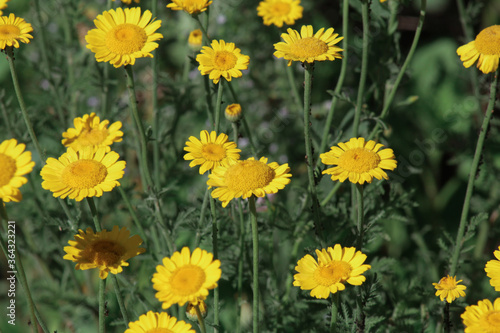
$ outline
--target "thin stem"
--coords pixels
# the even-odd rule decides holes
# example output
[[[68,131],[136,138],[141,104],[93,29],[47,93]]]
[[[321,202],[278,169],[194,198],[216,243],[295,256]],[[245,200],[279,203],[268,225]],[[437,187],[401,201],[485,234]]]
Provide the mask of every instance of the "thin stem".
[[[101,232],[102,230],[99,220],[97,210],[93,197],[88,197],[86,198],[90,209],[94,224],[95,228],[96,228],[96,232]]]
[[[364,212],[363,208],[364,204],[363,201],[363,185],[359,184],[356,184],[356,190],[357,212],[357,218],[358,240],[358,250],[362,250],[364,234]]]
[[[339,308],[339,292],[336,292],[333,296],[331,314],[330,329],[330,333],[334,333],[337,332],[337,326],[336,324],[337,320],[337,316]]]
[[[238,300],[237,304],[238,306],[236,322],[236,333],[241,333],[241,313],[243,281],[243,265],[245,249],[244,234],[245,236],[245,225],[244,221],[242,204],[240,199],[237,199],[238,212],[239,216],[239,241],[240,251],[238,259],[237,288]]]
[[[203,227],[204,220],[205,218],[205,214],[210,194],[210,190],[207,186],[203,200],[198,223],[198,230],[196,234],[195,241],[195,248],[198,247],[201,241],[201,235],[200,231]]]
[[[128,198],[125,192],[122,187],[123,186],[118,186],[118,191],[119,191],[130,214],[135,225],[138,229],[139,230],[139,234],[143,240],[144,241],[146,241],[146,235],[141,223],[138,218],[136,212],[134,211],[129,199]]]
[[[161,122],[160,119],[158,101],[158,75],[159,71],[158,60],[158,49],[153,50],[152,69],[152,84],[151,82],[152,96],[153,121],[152,125],[153,141],[153,173],[155,184],[160,185],[160,141],[160,130],[159,126]],[[155,19],[157,14],[158,0],[152,0],[152,14]]]
[[[259,333],[259,265],[258,267],[259,259],[259,251],[258,234],[257,215],[255,203],[255,196],[253,195],[249,197],[249,206],[251,214],[252,237],[253,243],[253,313],[253,333]]]
[[[208,35],[207,28],[205,28],[199,18],[199,15],[195,15],[194,17],[198,23],[201,30],[204,38],[203,38],[205,42],[204,43],[205,45],[209,45],[211,43],[211,39]]]
[[[98,295],[99,307],[99,333],[105,333],[105,283],[106,279],[100,279],[99,277],[99,291]]]
[[[338,190],[342,184],[341,182],[337,182],[336,184],[329,193],[320,204],[321,207],[325,206],[328,203]]]
[[[249,129],[249,128],[245,115],[243,111],[241,122],[247,138],[248,138],[250,145],[252,153],[255,157],[257,157],[257,153],[253,138],[252,133]],[[227,86],[228,86],[232,97],[235,103],[237,103],[241,105],[233,87],[232,82],[228,82]],[[235,142],[237,143],[236,139]]]
[[[358,93],[356,103],[355,114],[353,126],[353,138],[358,136],[361,112],[363,105],[365,89],[366,80],[368,69],[369,36],[370,35],[369,30],[370,30],[369,23],[369,5],[368,0],[364,0],[362,3],[362,12],[363,34],[361,72],[358,89]]]
[[[209,77],[205,74],[203,77],[205,92],[208,116],[210,123],[214,124],[214,112],[212,102],[211,87]]]
[[[199,308],[199,304],[195,305],[195,308],[198,320],[201,333],[206,333],[206,329],[203,314],[202,316],[201,312]]]
[[[446,333],[450,333],[451,331],[450,312],[450,303],[446,302],[445,301],[444,310],[444,330]]]
[[[294,76],[293,69],[292,67],[287,65],[289,63],[284,61],[283,63],[285,67],[288,81],[292,95],[296,104],[297,110],[301,111],[302,107],[302,101],[299,95],[299,93],[296,85]]]
[[[343,57],[342,61],[340,74],[334,91],[334,95],[332,96],[331,103],[327,116],[320,145],[319,152],[320,154],[326,150],[329,132],[331,128],[333,120],[334,113],[338,100],[338,96],[341,92],[347,71],[348,59],[348,42],[349,4],[349,0],[343,0],[342,14],[343,20],[343,30],[342,32],[344,37],[342,46],[343,48]]]
[[[125,305],[123,299],[120,288],[117,278],[115,274],[111,274],[111,279],[115,292],[120,309],[121,312],[124,320],[125,327],[128,327],[128,324],[130,321]]]
[[[498,77],[500,74],[500,69],[497,69],[490,87],[490,97],[485,116],[483,120],[472,163],[470,170],[467,188],[458,230],[455,244],[455,248],[452,257],[450,272],[451,277],[452,276],[456,275],[458,260],[461,250],[465,230],[467,223],[467,221],[474,184],[485,139],[490,120],[493,114],[497,87]]]
[[[421,0],[421,4],[420,15],[418,24],[412,44],[409,52],[392,88],[392,89],[387,98],[384,102],[384,106],[379,119],[384,119],[386,116],[394,98],[398,87],[415,52],[423,26],[425,18],[426,12],[426,0]],[[369,140],[373,139],[377,134],[380,128],[380,122],[377,122],[377,123],[367,139]]]
[[[217,97],[215,108],[215,131],[218,133],[220,129],[221,108],[222,102],[223,82],[223,81],[224,80],[220,79],[218,84]]]
[[[213,253],[214,259],[218,259],[218,225],[217,214],[214,199],[210,196],[209,198],[211,210],[212,220],[212,237]],[[214,332],[218,332],[219,320],[219,289],[218,287],[214,289]]]

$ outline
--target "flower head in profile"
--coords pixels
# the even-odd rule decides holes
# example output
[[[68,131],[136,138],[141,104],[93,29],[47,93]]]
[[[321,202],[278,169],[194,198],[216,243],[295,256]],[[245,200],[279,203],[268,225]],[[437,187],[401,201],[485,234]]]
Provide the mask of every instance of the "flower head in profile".
[[[185,160],[191,160],[189,166],[194,167],[200,165],[199,173],[204,174],[207,170],[212,170],[216,167],[222,165],[226,166],[240,158],[239,152],[241,151],[234,142],[228,140],[228,136],[222,132],[217,136],[215,131],[209,132],[204,130],[200,132],[200,139],[193,136],[189,137],[189,141],[187,141],[184,150],[189,152],[183,156]]]
[[[276,193],[290,183],[290,169],[287,164],[279,165],[275,162],[267,164],[268,159],[262,156],[260,160],[255,160],[253,157],[246,160],[240,160],[229,166],[220,166],[214,169],[210,175],[207,184],[210,187],[216,187],[212,192],[212,197],[217,198],[222,202],[222,206],[226,207],[231,200],[235,198],[241,197],[245,199],[253,195],[257,197],[263,197],[267,194]]]
[[[33,31],[31,24],[26,22],[23,18],[17,17],[12,13],[8,16],[0,16],[0,50],[4,50],[7,47],[12,47],[19,48],[19,41],[28,44],[33,37],[29,33]]]
[[[9,139],[0,143],[0,199],[4,202],[9,202],[11,201],[18,202],[23,199],[19,188],[27,182],[27,179],[23,176],[32,171],[35,164],[31,159],[31,151],[25,151],[25,144],[18,144],[16,139]]]
[[[449,274],[448,276],[441,278],[438,283],[432,283],[437,290],[435,296],[440,297],[441,301],[445,300],[449,303],[460,297],[464,297],[465,295],[466,286],[458,284],[463,280],[456,281],[456,276],[452,278]]]
[[[203,39],[202,31],[200,29],[196,29],[192,31],[191,31],[188,37],[188,44],[192,49],[197,50],[200,48],[201,48]]]
[[[286,29],[288,33],[282,33],[281,38],[285,41],[274,44],[275,50],[274,55],[278,58],[283,58],[288,60],[288,67],[294,61],[312,63],[316,61],[323,61],[327,60],[331,61],[342,58],[339,52],[344,50],[335,45],[343,39],[343,37],[338,37],[338,33],[334,33],[334,29],[330,28],[326,30],[322,28],[313,34],[313,27],[309,25],[301,27],[300,33],[296,30],[290,28]]]
[[[485,271],[490,279],[490,285],[495,288],[495,291],[500,291],[500,248],[499,246],[499,250],[494,251],[494,256],[495,256],[497,260],[491,260],[487,262],[485,267]]]
[[[7,8],[7,2],[11,1],[9,0],[0,0],[0,16],[4,15],[3,14],[2,10],[6,8]]]
[[[167,309],[174,304],[178,304],[181,306],[188,302],[196,305],[207,296],[210,290],[217,287],[217,283],[221,276],[220,260],[213,260],[213,255],[204,250],[197,248],[191,253],[188,247],[184,247],[180,252],[175,252],[170,259],[166,257],[163,260],[163,265],[158,265],[157,270],[152,279],[154,289],[158,291],[155,295],[158,300],[163,303],[162,308]]]
[[[470,68],[477,60],[477,66],[481,72],[485,74],[493,72],[497,70],[499,64],[500,54],[500,25],[494,25],[482,30],[476,37],[474,41],[469,42],[469,43],[458,48],[457,52],[465,68]]]
[[[294,280],[293,285],[299,287],[303,290],[311,290],[310,295],[315,298],[326,299],[329,295],[345,289],[345,282],[354,285],[360,285],[367,279],[362,274],[372,266],[364,264],[367,256],[353,247],[348,247],[344,248],[337,244],[333,247],[329,247],[326,249],[316,250],[318,261],[308,254],[299,260],[295,269],[299,273],[294,275]]]
[[[333,146],[329,152],[320,155],[322,162],[326,165],[334,165],[335,167],[324,170],[322,173],[331,175],[331,179],[343,182],[347,179],[352,183],[364,184],[365,182],[371,183],[373,178],[380,179],[388,179],[387,173],[381,169],[394,170],[398,166],[392,149],[385,149],[379,150],[384,146],[371,140],[366,143],[364,138],[359,138],[351,138],[350,141]]]
[[[62,134],[63,138],[62,143],[65,147],[71,147],[77,151],[85,147],[90,146],[96,148],[105,147],[107,153],[111,150],[110,145],[116,142],[122,141],[123,132],[119,130],[122,126],[122,123],[118,121],[113,123],[108,129],[109,120],[104,120],[101,122],[99,117],[94,113],[90,113],[74,119],[74,128],[70,128]]]
[[[100,278],[105,279],[109,273],[116,274],[123,272],[123,266],[129,266],[127,260],[140,254],[145,252],[145,248],[139,247],[143,242],[139,235],[130,236],[130,232],[126,227],[120,228],[115,225],[111,231],[103,230],[99,232],[95,233],[91,228],[87,228],[86,232],[80,229],[78,234],[74,236],[74,240],[67,241],[70,246],[63,247],[66,254],[63,258],[77,263],[75,269],[80,270],[84,270],[98,268]]]
[[[461,317],[465,326],[464,333],[494,333],[499,332],[500,324],[500,298],[497,298],[492,305],[490,300],[486,299],[479,301],[477,305],[473,305],[467,306],[464,313],[462,313]]]
[[[191,321],[195,321],[195,323],[198,319],[196,308],[197,305],[203,318],[207,317],[207,306],[204,300],[199,300],[196,306],[192,303],[188,303],[188,304],[186,308],[186,317]]]
[[[120,186],[118,180],[123,177],[126,161],[118,161],[120,155],[113,151],[106,153],[106,147],[97,148],[87,147],[79,151],[75,151],[71,146],[59,159],[49,158],[46,165],[42,169],[40,173],[43,179],[42,186],[44,189],[52,191],[54,197],[59,197],[63,199],[67,197],[80,201],[87,197],[98,197],[102,196],[103,192],[109,192],[116,186]]]
[[[166,312],[159,313],[150,311],[140,316],[138,321],[132,322],[129,323],[129,328],[123,333],[151,333],[155,332],[159,333],[163,332],[167,333],[197,333],[192,329],[191,325],[183,321],[178,321],[177,318],[169,316]]]
[[[86,47],[95,53],[95,57],[98,62],[108,62],[117,68],[123,66],[130,65],[134,65],[137,58],[148,57],[153,57],[151,52],[157,48],[158,44],[154,42],[164,37],[159,33],[154,32],[161,27],[161,20],[151,20],[152,14],[149,10],[145,10],[141,16],[141,7],[127,8],[123,9],[120,7],[115,10],[111,9],[97,16],[94,22],[97,28],[89,31],[85,38],[88,43]]]
[[[237,103],[233,103],[233,104],[228,105],[225,110],[225,118],[230,121],[233,122],[238,122],[242,117],[242,110],[241,105]]]
[[[242,70],[246,70],[248,68],[249,60],[249,56],[241,54],[241,50],[235,47],[235,43],[227,43],[223,40],[212,40],[211,47],[205,46],[202,48],[201,53],[197,55],[196,60],[199,64],[198,68],[202,75],[206,75],[209,74],[209,77],[216,85],[222,77],[229,81],[233,78],[238,78],[242,76]]]
[[[121,0],[121,2],[126,4],[129,5],[132,3],[132,0],[125,0]],[[135,3],[140,3],[140,0],[133,0]],[[111,1],[115,1],[117,0],[113,0]]]
[[[214,1],[210,0],[172,0],[172,3],[168,4],[166,7],[171,9],[174,10],[183,10],[188,13],[192,15],[196,15],[207,10],[207,7]]]
[[[258,16],[263,17],[264,25],[268,26],[272,24],[280,28],[285,24],[289,25],[293,25],[297,19],[303,18],[302,17],[303,8],[300,4],[300,0],[265,0],[260,2],[257,8]]]

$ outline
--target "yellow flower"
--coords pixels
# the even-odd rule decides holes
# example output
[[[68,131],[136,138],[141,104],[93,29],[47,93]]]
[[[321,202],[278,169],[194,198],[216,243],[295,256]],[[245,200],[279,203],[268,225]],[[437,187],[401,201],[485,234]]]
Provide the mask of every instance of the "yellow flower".
[[[372,266],[364,264],[367,256],[353,247],[343,248],[337,243],[334,248],[330,247],[321,250],[316,250],[318,261],[308,254],[299,260],[295,269],[299,273],[294,276],[293,285],[299,287],[303,290],[311,290],[311,296],[321,299],[326,299],[329,295],[345,289],[346,282],[352,285],[361,285],[366,279],[362,274]]]
[[[145,252],[145,248],[138,247],[143,242],[139,235],[130,236],[130,232],[125,226],[121,229],[115,225],[110,233],[105,229],[100,232],[95,233],[91,228],[87,228],[86,232],[79,230],[79,234],[74,236],[75,241],[68,241],[69,246],[64,247],[64,251],[67,253],[63,258],[77,263],[75,269],[78,270],[84,270],[98,268],[100,278],[105,279],[109,273],[116,274],[123,272],[122,266],[129,266],[126,260]]]
[[[132,322],[129,323],[129,328],[123,333],[154,333],[152,332],[161,333],[161,332],[168,333],[197,333],[192,329],[191,325],[183,321],[178,321],[177,318],[169,316],[168,314],[163,312],[159,313],[150,311],[140,316],[138,321]]]
[[[217,287],[217,281],[221,278],[220,260],[213,260],[213,255],[204,250],[196,248],[191,255],[190,251],[188,247],[184,247],[180,252],[175,252],[170,259],[166,257],[163,260],[163,265],[158,265],[157,270],[152,279],[154,289],[158,291],[155,296],[162,304],[162,309],[167,309],[173,304],[178,304],[182,307],[187,301],[196,305],[207,296],[210,290]]]
[[[493,305],[490,300],[486,299],[479,301],[477,305],[467,306],[464,313],[462,313],[461,317],[465,326],[465,333],[496,333],[500,331],[500,298],[496,298]]]
[[[198,68],[203,76],[209,73],[209,77],[216,85],[219,81],[221,76],[225,78],[227,81],[231,81],[232,77],[237,78],[242,76],[241,70],[244,70],[248,68],[249,60],[249,56],[241,54],[241,50],[235,47],[235,43],[227,43],[223,40],[212,40],[211,47],[205,46],[202,48],[201,53],[197,55],[196,59],[199,64]]]
[[[85,37],[85,39],[88,43],[86,47],[95,53],[96,60],[99,62],[108,62],[117,68],[121,66],[130,65],[134,65],[136,58],[147,57],[153,57],[151,52],[159,46],[155,41],[164,37],[159,33],[154,33],[162,25],[160,20],[151,20],[153,14],[148,10],[144,11],[142,17],[140,7],[122,9],[121,8],[106,10],[93,21],[97,28],[89,31]]]
[[[130,5],[132,2],[132,0],[121,0],[122,2],[128,5]],[[135,3],[139,3],[141,1],[139,0],[134,0]],[[116,0],[111,0],[114,1]]]
[[[25,144],[18,144],[16,139],[11,139],[0,142],[0,200],[7,202],[13,201],[18,202],[23,199],[19,188],[27,182],[27,179],[23,176],[31,172],[35,164],[31,159],[31,151],[25,151]]]
[[[281,28],[284,23],[288,25],[293,25],[297,19],[303,18],[302,17],[303,8],[300,4],[300,0],[265,0],[260,2],[257,8],[258,16],[263,16],[264,24],[268,26],[273,24]]]
[[[3,50],[7,47],[12,46],[19,49],[19,41],[25,43],[29,43],[33,37],[29,33],[33,31],[31,24],[27,23],[23,18],[17,17],[12,13],[8,16],[0,16],[0,49]]]
[[[85,197],[102,196],[103,192],[109,192],[116,186],[121,186],[117,180],[123,177],[125,165],[125,161],[118,161],[120,156],[115,152],[106,153],[106,148],[102,147],[97,149],[87,147],[80,151],[76,151],[70,147],[59,159],[49,158],[46,165],[42,169],[40,173],[43,179],[42,186],[44,189],[52,191],[54,197],[59,197],[63,199],[67,197],[80,201]]]
[[[460,297],[464,297],[465,295],[466,286],[458,284],[463,280],[456,281],[456,276],[452,277],[449,275],[440,279],[439,283],[432,283],[437,290],[434,296],[439,296],[442,302],[445,300],[449,303]]]
[[[197,306],[199,307],[200,313],[204,319],[207,315],[207,307],[206,303],[202,300],[199,300],[198,304],[196,305],[192,303],[188,303],[188,304],[186,308],[186,315],[189,320],[197,322],[198,318],[196,310],[196,306]]]
[[[343,183],[348,177],[351,183],[356,183],[363,184],[364,182],[371,183],[373,178],[380,179],[388,179],[387,173],[381,169],[394,170],[398,166],[392,149],[384,149],[380,150],[384,145],[378,144],[371,140],[366,143],[364,138],[359,138],[351,138],[349,142],[339,143],[338,146],[333,146],[329,152],[320,155],[322,162],[326,165],[336,165],[335,167],[324,170],[322,174],[330,174],[333,181],[338,180]]]
[[[495,288],[495,291],[500,291],[500,248],[499,246],[499,250],[494,251],[494,256],[499,260],[491,260],[486,263],[485,270],[487,274],[487,275],[490,279],[490,285]]]
[[[240,104],[234,103],[229,105],[228,105],[225,110],[225,115],[226,119],[232,122],[236,122],[240,120],[242,117],[242,109]]]
[[[315,61],[333,60],[342,58],[339,52],[344,51],[335,45],[343,39],[343,37],[337,38],[338,34],[334,33],[334,29],[330,28],[325,31],[323,27],[313,35],[313,26],[309,25],[307,26],[302,26],[300,33],[296,30],[289,28],[287,30],[288,34],[284,32],[280,37],[286,42],[281,42],[274,44],[275,50],[274,55],[278,58],[283,58],[288,60],[288,67],[294,61],[313,63]]]
[[[167,8],[171,8],[173,10],[183,10],[192,15],[195,15],[207,10],[207,7],[214,1],[202,0],[171,0],[174,1],[166,6]]]
[[[496,71],[499,65],[500,51],[500,25],[494,25],[483,30],[477,35],[474,41],[469,42],[469,43],[458,48],[457,52],[465,68],[468,68],[474,64],[478,60],[477,66],[479,70],[486,74]]]
[[[96,148],[105,147],[107,153],[111,150],[110,145],[116,142],[122,141],[123,132],[119,130],[122,126],[122,122],[114,122],[108,129],[109,120],[104,120],[100,123],[100,118],[94,113],[82,115],[84,117],[78,117],[74,119],[74,128],[70,128],[62,134],[63,138],[62,143],[65,147],[71,147],[76,151],[88,146]]]
[[[212,197],[217,198],[222,202],[222,206],[226,207],[231,200],[235,198],[241,197],[245,199],[253,195],[259,197],[263,197],[267,194],[272,193],[276,193],[290,183],[290,169],[287,164],[279,165],[275,162],[267,164],[268,159],[264,157],[257,161],[253,157],[246,160],[240,160],[229,166],[220,166],[214,169],[210,175],[207,184],[210,187],[218,187],[212,191]]]
[[[187,141],[184,150],[189,152],[183,156],[185,160],[192,160],[188,166],[192,167],[200,165],[199,173],[204,174],[207,170],[212,170],[216,167],[222,165],[227,166],[232,162],[239,160],[241,151],[234,142],[228,141],[228,137],[226,134],[222,133],[217,136],[216,132],[214,130],[209,134],[207,130],[200,131],[200,140],[193,136],[189,137],[189,141]]]
[[[200,29],[196,29],[192,31],[191,31],[188,38],[188,43],[190,47],[196,50],[200,48],[202,44],[203,37],[202,32]]]
[[[3,14],[2,9],[8,8],[7,7],[7,2],[11,1],[9,0],[0,0],[0,16],[4,15]]]

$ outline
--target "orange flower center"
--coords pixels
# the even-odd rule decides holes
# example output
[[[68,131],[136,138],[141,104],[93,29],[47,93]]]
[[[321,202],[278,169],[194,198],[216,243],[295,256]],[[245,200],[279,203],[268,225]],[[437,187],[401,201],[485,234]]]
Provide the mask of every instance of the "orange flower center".
[[[11,157],[4,154],[0,153],[0,187],[7,185],[14,176],[17,170],[16,161]]]
[[[125,24],[120,24],[112,28],[106,35],[105,41],[107,47],[112,53],[116,54],[125,55],[129,55],[139,51],[143,48],[146,43],[147,39],[147,35],[144,29],[134,24],[124,23]]]
[[[171,274],[170,283],[173,291],[179,295],[185,296],[189,296],[194,294],[200,290],[206,280],[206,275],[203,269],[196,265],[189,264],[178,268]]]
[[[483,330],[483,332],[498,332],[498,330],[500,326],[500,311],[492,310],[490,311],[484,315],[483,320],[480,319],[480,325]]]
[[[224,71],[234,68],[237,62],[237,58],[232,52],[224,51],[216,51],[214,58],[214,67],[219,70]]]
[[[202,146],[201,153],[204,158],[209,161],[222,161],[226,156],[226,152],[224,148],[221,145],[212,143],[208,143]]]
[[[265,163],[253,160],[245,160],[233,165],[228,168],[225,174],[225,181],[228,188],[229,189],[238,193],[243,191],[243,193],[254,190],[254,189],[263,188],[272,182],[275,176],[275,171]]]
[[[495,55],[500,56],[500,25],[494,25],[483,30],[476,36],[475,43],[476,48],[481,54],[490,55]]]
[[[290,53],[296,57],[300,58],[304,58],[315,57],[323,54],[328,51],[328,45],[323,41],[315,37],[309,37],[301,39],[296,41],[290,45]]]
[[[381,160],[378,154],[370,150],[363,148],[356,148],[345,151],[339,158],[338,161],[338,166],[345,170],[351,172],[364,173],[377,168]]]
[[[350,264],[344,261],[335,261],[337,260],[329,262],[328,265],[320,266],[315,270],[313,275],[316,282],[321,285],[326,286],[330,286],[337,283],[342,282],[348,279],[352,270],[352,268]]]
[[[6,25],[0,25],[0,39],[3,40],[12,39],[17,37],[21,34],[21,30],[17,26],[8,24]]]
[[[86,259],[88,262],[93,263],[99,266],[104,266],[108,267],[115,266],[119,265],[123,256],[126,252],[124,247],[118,243],[113,241],[107,240],[97,240],[82,252],[82,257]]]
[[[89,189],[94,187],[104,181],[107,175],[107,168],[101,163],[94,160],[79,160],[72,163],[65,167],[62,173],[62,181],[69,187],[75,189]]]
[[[290,4],[283,2],[275,2],[269,9],[269,11],[271,15],[276,17],[285,16],[290,13],[290,8],[291,10]]]

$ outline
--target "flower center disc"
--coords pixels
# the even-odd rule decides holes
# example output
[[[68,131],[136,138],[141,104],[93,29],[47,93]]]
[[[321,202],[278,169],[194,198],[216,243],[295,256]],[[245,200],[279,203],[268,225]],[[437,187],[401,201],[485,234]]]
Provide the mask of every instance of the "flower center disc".
[[[301,58],[314,57],[323,54],[328,51],[328,47],[326,43],[319,39],[314,37],[308,37],[296,41],[290,45],[290,53],[297,57]]]
[[[476,36],[475,43],[476,48],[481,54],[492,55],[500,55],[500,25],[496,25],[487,28],[483,30]]]
[[[453,279],[450,279],[446,277],[445,277],[438,283],[441,285],[442,289],[451,290],[455,289],[456,285],[456,284]]]
[[[153,328],[148,330],[144,333],[174,333],[174,332],[166,328]]]
[[[275,178],[275,171],[266,164],[262,162],[253,160],[248,160],[240,162],[229,167],[225,174],[226,184],[229,189],[238,192],[247,192],[258,188],[262,188],[268,185]]]
[[[198,291],[202,286],[206,279],[205,271],[198,266],[189,264],[181,267],[174,271],[172,274],[170,281],[173,290],[178,294],[184,296],[192,295]]]
[[[107,33],[106,38],[106,45],[111,52],[122,55],[127,54],[132,54],[136,52],[141,50],[144,46],[147,40],[147,35],[145,31],[137,25],[126,23],[116,26]]]
[[[203,146],[201,152],[203,156],[206,160],[213,161],[220,161],[226,157],[226,153],[222,146],[213,143],[209,143],[204,145]]]
[[[19,36],[21,32],[19,28],[17,26],[11,25],[3,25],[1,26],[0,27],[0,38],[3,39],[9,39],[14,38]]]
[[[14,177],[15,174],[17,169],[15,160],[9,156],[8,156],[4,154],[0,153],[0,187],[9,184],[10,180]]]
[[[105,166],[99,162],[92,160],[80,160],[72,163],[65,167],[62,173],[62,179],[65,184],[71,188],[78,189],[87,189],[92,188],[97,185],[104,181],[107,175],[107,170]]]
[[[288,3],[278,2],[271,6],[270,8],[270,12],[272,16],[277,16],[275,17],[284,16],[290,13],[290,6]]]
[[[329,286],[339,282],[347,280],[352,270],[352,268],[347,262],[343,261],[332,261],[325,266],[321,266],[317,268],[314,272],[314,279],[321,285],[325,286]]]
[[[95,263],[100,266],[114,266],[120,263],[122,257],[126,250],[119,244],[115,242],[107,240],[98,240],[92,244],[89,248],[88,253],[84,252],[83,257],[87,258],[89,262]]]
[[[83,146],[98,145],[104,142],[106,138],[108,135],[108,130],[106,129],[92,129],[90,130],[84,130],[80,135],[77,140],[80,141],[81,145]]]
[[[367,172],[374,169],[379,166],[380,160],[379,155],[372,151],[361,148],[356,148],[344,152],[339,158],[338,162],[338,166],[348,171],[353,172],[359,172],[357,173]]]
[[[214,67],[219,70],[223,70],[223,71],[231,69],[235,67],[237,60],[236,56],[232,53],[227,51],[218,51],[215,53],[214,60]]]
[[[488,313],[487,312],[484,322],[483,321],[484,326],[482,325],[481,325],[484,330],[484,332],[497,332],[499,327],[500,327],[500,311],[492,311]]]

